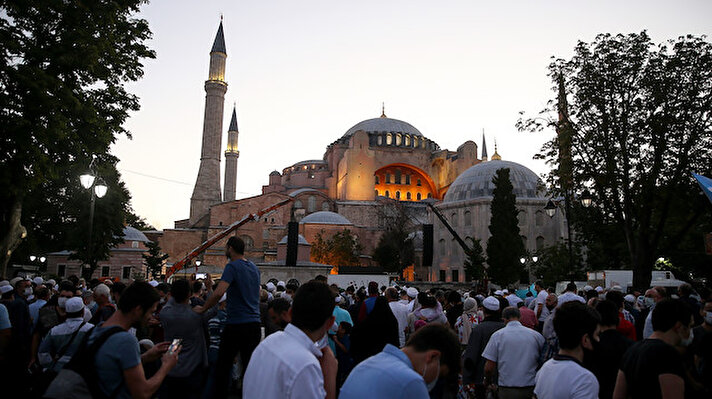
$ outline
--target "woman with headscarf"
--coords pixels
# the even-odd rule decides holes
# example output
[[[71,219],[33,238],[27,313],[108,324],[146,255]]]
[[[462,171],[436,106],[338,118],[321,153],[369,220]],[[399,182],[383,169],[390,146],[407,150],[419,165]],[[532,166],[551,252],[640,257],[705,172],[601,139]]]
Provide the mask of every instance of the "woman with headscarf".
[[[377,296],[373,308],[363,321],[357,322],[352,331],[351,336],[351,346],[350,350],[355,365],[363,360],[382,351],[385,345],[389,343],[397,347],[399,346],[398,323],[385,297]]]
[[[470,334],[474,326],[478,324],[478,310],[477,301],[473,298],[470,297],[465,300],[462,315],[457,318],[454,327],[458,335],[460,343],[463,347],[466,347],[469,340]]]

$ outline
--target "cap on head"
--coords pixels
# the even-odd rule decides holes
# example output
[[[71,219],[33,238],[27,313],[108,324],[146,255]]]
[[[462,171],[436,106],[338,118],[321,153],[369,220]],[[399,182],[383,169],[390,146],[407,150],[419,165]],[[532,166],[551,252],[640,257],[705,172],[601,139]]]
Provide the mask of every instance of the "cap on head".
[[[65,306],[65,311],[68,313],[73,313],[81,311],[84,307],[84,305],[83,301],[81,297],[73,297],[68,299],[67,300]]]
[[[500,307],[500,303],[499,300],[492,296],[489,296],[483,300],[483,306],[487,309],[491,311],[498,311]]]
[[[600,286],[598,286],[594,289],[599,293],[603,292],[603,288]]]
[[[414,287],[409,287],[406,291],[407,295],[411,298],[416,298],[418,294],[418,290]]]
[[[44,283],[44,281],[42,277],[38,276],[32,280],[36,285],[40,285]]]
[[[10,285],[9,284],[7,285],[0,286],[0,294],[4,294],[14,290],[14,288]]]
[[[271,292],[275,291],[276,287],[273,282],[268,282],[266,285],[266,289],[270,292]]]
[[[277,286],[280,287],[286,287],[286,283],[283,281],[278,281]]]
[[[503,291],[501,290],[496,290],[494,293],[494,295],[502,296],[503,295]]]

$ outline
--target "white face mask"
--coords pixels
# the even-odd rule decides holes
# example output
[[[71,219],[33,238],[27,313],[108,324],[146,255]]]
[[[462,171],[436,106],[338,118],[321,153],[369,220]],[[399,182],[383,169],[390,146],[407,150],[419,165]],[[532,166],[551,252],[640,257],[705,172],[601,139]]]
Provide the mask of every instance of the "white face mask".
[[[708,312],[710,311],[706,312],[704,320],[706,324],[712,325],[712,312]]]
[[[27,287],[26,289],[25,287],[24,294],[25,296],[29,296],[33,294],[33,289],[31,287]]]
[[[64,297],[59,297],[58,300],[58,305],[60,309],[65,309],[66,301],[67,303],[68,298]]]
[[[428,383],[426,381],[426,387],[428,391],[428,392],[432,391],[438,382],[440,370],[440,364],[438,360],[437,367],[438,372],[437,370],[436,376],[434,380]],[[427,362],[426,364],[423,371],[423,377],[425,380],[425,374],[427,370]]]
[[[649,297],[645,297],[645,306],[649,308],[651,308],[654,306],[655,302],[655,300],[654,299]]]
[[[690,330],[689,337],[686,339],[682,339],[680,343],[681,346],[685,347],[689,346],[692,342],[694,338],[693,330],[691,328]]]

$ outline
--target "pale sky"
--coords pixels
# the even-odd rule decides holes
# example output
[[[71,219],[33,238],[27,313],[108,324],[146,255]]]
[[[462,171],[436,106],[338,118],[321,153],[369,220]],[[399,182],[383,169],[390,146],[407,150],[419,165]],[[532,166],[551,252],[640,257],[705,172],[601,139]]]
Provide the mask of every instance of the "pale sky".
[[[516,132],[515,125],[520,110],[533,116],[553,96],[546,70],[551,56],[570,57],[578,40],[589,42],[599,33],[627,33],[645,31],[657,42],[689,33],[712,35],[712,1],[463,1],[366,0],[356,1],[235,1],[155,0],[143,9],[142,16],[148,20],[154,37],[149,43],[158,57],[145,63],[145,77],[127,88],[140,97],[142,108],[126,122],[134,139],[120,138],[111,151],[121,159],[118,167],[133,197],[132,204],[137,213],[158,228],[172,228],[175,220],[188,218],[190,198],[198,171],[204,108],[204,82],[207,78],[210,49],[223,13],[227,57],[223,152],[232,108],[236,101],[240,135],[237,183],[238,199],[259,194],[270,173],[305,159],[321,159],[327,146],[359,121],[380,116],[381,102],[385,102],[387,116],[409,122],[444,149],[454,150],[468,139],[480,145],[484,128],[491,157],[496,137],[502,159],[522,163],[540,175],[549,171],[545,163],[531,159],[553,132],[537,134]]]

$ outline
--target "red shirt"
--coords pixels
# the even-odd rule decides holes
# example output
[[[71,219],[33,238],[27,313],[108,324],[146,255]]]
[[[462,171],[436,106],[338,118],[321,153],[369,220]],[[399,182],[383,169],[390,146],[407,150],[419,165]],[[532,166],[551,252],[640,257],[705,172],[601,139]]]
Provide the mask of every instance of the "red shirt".
[[[626,320],[622,312],[619,312],[619,323],[617,327],[617,331],[618,331],[627,338],[637,342],[636,329],[632,323]]]
[[[519,307],[520,315],[521,313],[520,322],[523,326],[533,329],[538,325],[538,322],[534,311],[524,306]]]

